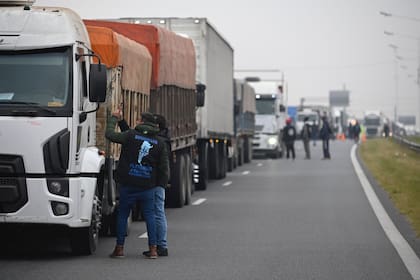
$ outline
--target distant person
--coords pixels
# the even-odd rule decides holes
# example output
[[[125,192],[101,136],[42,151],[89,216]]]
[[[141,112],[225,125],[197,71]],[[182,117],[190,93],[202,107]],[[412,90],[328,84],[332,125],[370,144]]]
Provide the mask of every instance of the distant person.
[[[295,158],[295,154],[294,143],[296,139],[296,130],[294,126],[292,124],[292,120],[289,116],[286,121],[286,125],[283,129],[283,139],[282,139],[286,146],[286,156],[287,160],[290,156],[290,152],[292,157],[294,160]]]
[[[304,118],[304,124],[301,133],[301,138],[303,142],[305,154],[305,159],[309,159],[311,158],[310,151],[310,141],[312,133],[311,127],[309,122],[309,118],[307,117]]]
[[[354,139],[355,143],[359,143],[360,138],[361,128],[359,123],[356,119],[355,123],[352,128],[353,132]]]
[[[329,148],[329,140],[332,134],[332,131],[329,123],[326,116],[323,116],[322,119],[322,126],[320,130],[319,135],[322,141],[323,155],[323,159],[331,159]]]
[[[390,130],[389,125],[387,122],[384,124],[383,130],[384,132],[384,137],[387,138],[389,137]]]
[[[121,115],[120,109],[108,119],[106,132],[105,136],[109,141],[122,144],[120,157],[116,172],[116,180],[119,185],[119,200],[117,224],[117,234],[116,245],[109,257],[116,258],[124,258],[124,246],[127,227],[127,221],[130,212],[136,201],[140,201],[146,223],[150,255],[147,258],[154,259],[158,257],[157,246],[157,236],[155,210],[155,198],[160,189],[159,182],[168,180],[168,158],[165,144],[156,136],[159,131],[153,115],[149,113],[142,113],[138,125],[133,129],[129,129],[123,132],[114,132],[115,126]]]

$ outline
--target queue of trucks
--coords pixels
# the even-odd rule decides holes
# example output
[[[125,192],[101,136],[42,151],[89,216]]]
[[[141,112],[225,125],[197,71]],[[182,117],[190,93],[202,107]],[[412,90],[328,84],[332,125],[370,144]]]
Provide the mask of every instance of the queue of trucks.
[[[0,224],[3,229],[25,226],[51,226],[63,228],[69,237],[72,251],[78,254],[91,254],[96,250],[99,234],[112,234],[115,230],[115,220],[118,202],[118,187],[113,178],[121,147],[106,140],[104,136],[107,118],[118,108],[122,108],[124,119],[133,127],[141,113],[147,111],[166,117],[171,138],[170,179],[167,198],[168,206],[179,207],[190,203],[193,190],[206,190],[209,180],[225,178],[227,172],[244,163],[250,162],[253,156],[253,141],[257,111],[255,90],[246,81],[233,79],[233,49],[228,43],[205,18],[190,18],[91,20],[83,20],[74,12],[68,9],[31,6],[32,1],[2,1],[0,3]],[[284,109],[276,100],[274,113],[277,120]],[[197,169],[198,180],[193,181],[194,165]],[[272,130],[273,137],[279,130]]]

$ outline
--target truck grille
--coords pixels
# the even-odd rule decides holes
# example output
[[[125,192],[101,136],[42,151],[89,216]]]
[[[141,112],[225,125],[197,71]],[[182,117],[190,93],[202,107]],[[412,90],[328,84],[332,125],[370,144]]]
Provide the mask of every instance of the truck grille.
[[[23,161],[22,157],[18,156],[10,155],[0,155],[0,213],[8,213],[15,212],[18,210],[28,201],[27,192],[26,180],[24,176],[25,172]]]

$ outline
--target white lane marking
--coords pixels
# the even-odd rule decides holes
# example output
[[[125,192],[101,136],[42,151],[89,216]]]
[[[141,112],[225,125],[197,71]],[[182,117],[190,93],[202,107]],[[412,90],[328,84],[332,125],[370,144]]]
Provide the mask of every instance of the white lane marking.
[[[232,184],[232,181],[228,181],[224,183],[223,182],[223,186],[228,186]]]
[[[380,202],[356,158],[356,149],[357,145],[353,145],[351,152],[351,158],[355,171],[358,176],[366,196],[384,231],[398,253],[414,280],[420,280],[420,260],[415,253],[406,240],[405,240],[392,221]]]
[[[264,165],[262,163],[258,163],[258,164],[256,165],[260,167]]]
[[[201,199],[198,199],[191,204],[193,205],[199,205],[206,201],[208,199],[204,198],[199,198]]]
[[[243,170],[242,175],[246,175],[250,173],[250,171],[244,171]]]
[[[148,238],[148,235],[146,231],[144,234],[143,232],[143,234],[138,236],[138,238]]]

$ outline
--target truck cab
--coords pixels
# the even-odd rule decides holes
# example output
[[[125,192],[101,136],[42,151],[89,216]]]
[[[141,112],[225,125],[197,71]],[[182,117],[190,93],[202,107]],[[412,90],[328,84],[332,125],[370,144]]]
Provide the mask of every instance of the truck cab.
[[[283,102],[283,97],[282,86],[274,82],[250,82],[251,86],[253,86],[255,90],[256,113],[255,118],[255,132],[252,144],[253,153],[254,157],[270,157],[277,158],[283,156],[283,149],[281,133],[286,119],[286,108]]]
[[[36,7],[28,5],[28,1],[0,1],[0,177],[0,225],[29,224],[62,226],[69,229],[73,251],[79,253],[91,253],[95,250],[100,222],[101,212],[97,186],[97,179],[105,160],[95,146],[96,116],[97,103],[105,99],[106,77],[105,68],[90,63],[92,54],[88,35],[82,21],[77,14],[68,9]]]

